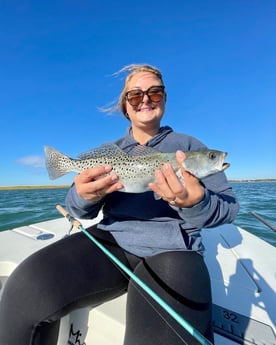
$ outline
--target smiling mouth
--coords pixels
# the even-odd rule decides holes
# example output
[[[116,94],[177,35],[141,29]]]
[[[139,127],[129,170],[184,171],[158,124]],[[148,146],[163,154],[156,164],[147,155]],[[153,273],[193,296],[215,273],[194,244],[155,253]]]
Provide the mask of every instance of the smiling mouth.
[[[146,108],[141,108],[140,111],[150,111],[154,109],[153,107],[144,107]]]

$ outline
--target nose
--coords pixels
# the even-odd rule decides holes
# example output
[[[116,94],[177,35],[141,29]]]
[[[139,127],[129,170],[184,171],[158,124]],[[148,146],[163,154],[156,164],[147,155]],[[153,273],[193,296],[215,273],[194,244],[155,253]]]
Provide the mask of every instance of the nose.
[[[142,102],[145,103],[149,102],[150,100],[147,94],[145,92],[143,96]],[[146,96],[146,100],[145,98]]]

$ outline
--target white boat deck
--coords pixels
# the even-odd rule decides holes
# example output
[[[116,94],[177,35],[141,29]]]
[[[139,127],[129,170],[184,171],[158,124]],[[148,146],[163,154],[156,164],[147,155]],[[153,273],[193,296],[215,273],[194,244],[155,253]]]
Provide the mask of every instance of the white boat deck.
[[[244,230],[232,225],[226,225],[213,229],[203,229],[202,234],[206,251],[205,259],[211,276],[214,310],[214,319],[215,345],[253,344],[258,345],[276,345],[276,297],[276,248]],[[118,345],[123,344],[123,340],[125,317],[125,295],[91,311],[89,307],[79,310],[63,318],[58,345],[75,344],[76,339],[85,344]],[[18,264],[32,253],[49,244],[65,236],[70,228],[69,222],[64,218],[54,220],[23,227],[0,233],[0,297],[7,278]],[[84,227],[90,225],[91,221],[82,221]],[[71,337],[68,343],[68,336],[71,328]],[[99,221],[100,217],[92,222]]]

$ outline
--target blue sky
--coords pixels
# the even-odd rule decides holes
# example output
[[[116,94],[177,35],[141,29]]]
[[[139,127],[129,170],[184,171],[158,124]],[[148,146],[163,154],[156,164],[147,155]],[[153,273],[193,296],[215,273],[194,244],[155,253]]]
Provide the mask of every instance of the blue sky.
[[[41,185],[70,183],[75,175],[71,174],[51,182],[44,167],[43,146],[49,145],[73,157],[79,153],[121,136],[125,133],[128,123],[121,114],[106,115],[98,109],[117,99],[123,84],[122,78],[111,75],[129,63],[147,63],[155,65],[163,72],[168,98],[163,124],[172,126],[176,131],[190,134],[198,138],[210,147],[229,152],[227,160],[232,165],[226,172],[229,179],[266,178],[276,178],[276,119],[276,2],[251,0],[237,1],[173,0],[166,2],[144,0],[136,1],[94,1],[82,0],[52,1],[0,0],[0,156],[0,186],[19,185]]]

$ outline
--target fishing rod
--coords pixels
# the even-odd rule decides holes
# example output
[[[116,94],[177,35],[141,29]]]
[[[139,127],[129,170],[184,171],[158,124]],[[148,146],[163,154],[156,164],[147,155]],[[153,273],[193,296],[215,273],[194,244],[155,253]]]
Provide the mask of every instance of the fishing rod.
[[[276,226],[273,225],[267,221],[265,219],[255,212],[251,212],[252,215],[254,216],[264,224],[268,227],[275,232],[276,232]]]
[[[73,217],[60,205],[56,205],[56,209],[66,218],[67,218],[72,225],[80,230],[104,253],[125,273],[134,281],[151,297],[175,320],[191,335],[198,340],[201,345],[214,345],[191,325],[166,302],[153,290],[145,283],[124,264],[106,248],[91,234],[83,227],[81,223]]]

